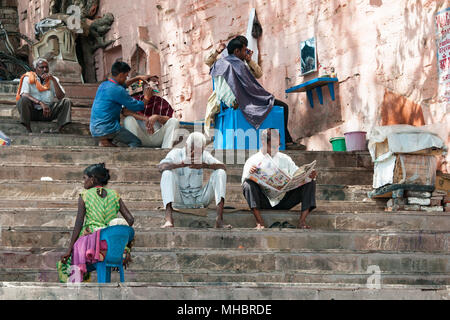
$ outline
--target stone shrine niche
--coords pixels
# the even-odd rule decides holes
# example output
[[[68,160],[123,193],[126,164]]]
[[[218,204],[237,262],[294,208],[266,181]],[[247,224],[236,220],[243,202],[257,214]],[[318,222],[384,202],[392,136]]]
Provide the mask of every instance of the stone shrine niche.
[[[61,80],[59,81],[70,83],[82,83],[82,69],[77,58],[75,36],[67,27],[61,26],[46,32],[37,43],[33,44],[32,49],[34,59],[41,57],[48,60],[51,72]]]
[[[136,49],[134,53],[131,58],[131,69],[130,76],[133,77],[137,75],[142,75],[147,73],[148,57],[144,50],[137,45],[136,44]]]
[[[121,47],[120,45],[104,51],[103,54],[103,65],[105,69],[100,70],[100,68],[97,70],[99,71],[97,75],[100,81],[107,78],[108,77],[112,75],[110,74],[112,65],[117,61],[122,61],[123,57],[122,46]]]

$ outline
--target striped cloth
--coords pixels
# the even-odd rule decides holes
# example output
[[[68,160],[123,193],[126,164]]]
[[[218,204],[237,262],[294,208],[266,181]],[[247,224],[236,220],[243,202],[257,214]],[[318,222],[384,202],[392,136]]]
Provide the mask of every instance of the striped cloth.
[[[80,194],[85,204],[86,210],[85,222],[79,236],[82,236],[83,233],[88,227],[91,233],[97,230],[97,229],[107,227],[110,221],[117,218],[120,207],[119,202],[120,198],[117,192],[113,190],[104,188],[107,193],[107,197],[103,198],[98,195],[97,190],[102,188],[90,188],[92,189],[85,190]],[[101,193],[101,190],[98,192]]]

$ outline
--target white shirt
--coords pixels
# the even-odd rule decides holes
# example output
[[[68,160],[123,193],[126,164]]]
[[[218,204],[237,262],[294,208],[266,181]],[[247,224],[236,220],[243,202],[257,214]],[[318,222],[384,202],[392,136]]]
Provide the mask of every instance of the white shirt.
[[[50,90],[42,91],[42,92],[38,90],[35,84],[31,85],[29,82],[29,77],[27,76],[25,77],[24,77],[20,94],[26,93],[50,106],[55,100],[56,98],[56,93],[53,81],[51,81],[51,83]],[[54,76],[54,77],[58,83],[64,93],[65,93],[64,89],[61,85],[58,78]],[[40,106],[34,107],[39,110],[42,109]],[[36,81],[40,81],[38,76],[37,78],[36,76]]]
[[[280,152],[277,152],[272,158],[275,164],[286,173],[293,176],[295,172],[299,169],[293,160],[287,155]],[[243,184],[250,174],[250,169],[255,166],[264,159],[265,155],[260,151],[259,152],[250,157],[246,162],[244,166],[242,178],[241,182]],[[285,195],[285,193],[281,193],[278,197],[274,198],[268,198],[273,208],[281,201]]]
[[[201,195],[203,183],[203,169],[194,169],[188,167],[180,168],[174,169],[174,171],[179,177],[179,188],[182,195],[191,197],[195,198]],[[186,160],[190,161],[186,156],[186,148],[176,148],[171,150],[163,160],[161,160],[160,164],[167,163],[179,164],[183,162],[187,162]],[[223,164],[215,158],[207,151],[203,151],[202,158],[202,163],[211,164]]]

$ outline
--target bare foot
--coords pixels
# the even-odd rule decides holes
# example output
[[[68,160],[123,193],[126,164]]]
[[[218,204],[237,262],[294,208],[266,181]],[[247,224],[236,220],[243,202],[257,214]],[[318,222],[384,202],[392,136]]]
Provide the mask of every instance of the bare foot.
[[[174,227],[173,223],[172,223],[168,221],[166,221],[164,225],[160,227],[163,228],[172,228]]]
[[[258,225],[254,228],[259,231],[259,230],[263,230],[265,227],[263,225],[259,224],[256,224]]]
[[[232,229],[232,226],[230,225],[224,225],[224,224],[223,220],[219,219],[220,218],[216,218],[216,221],[215,228],[221,228],[228,229]]]
[[[30,125],[27,125],[23,123],[20,123],[26,128],[27,132],[28,133],[32,133],[32,130]]]
[[[101,147],[117,147],[117,145],[113,144],[111,141],[107,140],[102,140],[100,141],[98,146]]]
[[[300,221],[297,227],[299,229],[311,229],[311,226],[307,225],[305,224],[307,223],[301,222]]]

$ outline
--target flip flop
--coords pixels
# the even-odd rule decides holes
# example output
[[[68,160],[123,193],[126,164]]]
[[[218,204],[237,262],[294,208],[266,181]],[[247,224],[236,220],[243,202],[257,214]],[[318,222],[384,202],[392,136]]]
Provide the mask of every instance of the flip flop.
[[[273,223],[268,227],[271,228],[281,228],[281,226],[282,226],[280,222],[277,221]]]
[[[311,229],[311,226],[309,226],[305,224],[300,226],[299,225],[298,229]]]
[[[291,228],[295,229],[295,226],[291,224],[287,221],[284,221],[281,226],[283,228]]]

